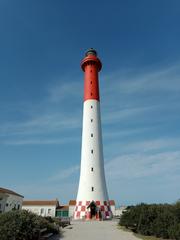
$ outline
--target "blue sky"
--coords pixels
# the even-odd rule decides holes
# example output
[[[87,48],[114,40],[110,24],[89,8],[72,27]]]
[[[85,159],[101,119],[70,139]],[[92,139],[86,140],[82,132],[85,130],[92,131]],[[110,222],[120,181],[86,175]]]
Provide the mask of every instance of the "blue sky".
[[[94,1],[87,2],[79,0],[75,1],[41,0],[37,1],[11,0],[0,0],[0,135],[0,186],[12,189],[24,195],[26,199],[49,199],[58,198],[62,204],[76,197],[79,178],[83,97],[83,73],[80,68],[80,62],[86,50],[91,47],[95,48],[98,52],[103,64],[103,68],[100,74],[101,106],[105,165],[107,185],[110,199],[114,199],[118,205],[145,202],[174,202],[180,198],[180,113],[180,27],[180,2],[176,0],[171,1],[165,0],[138,1],[130,0]]]

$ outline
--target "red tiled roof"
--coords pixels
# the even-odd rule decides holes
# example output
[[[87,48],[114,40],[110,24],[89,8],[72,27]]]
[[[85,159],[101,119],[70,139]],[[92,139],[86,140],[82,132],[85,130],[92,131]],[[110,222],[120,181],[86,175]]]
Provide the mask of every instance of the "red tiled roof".
[[[67,205],[63,206],[60,206],[56,208],[57,211],[60,210],[58,211],[63,210],[69,210],[69,206]]]
[[[69,203],[69,205],[76,205],[76,200],[70,200]]]
[[[26,200],[24,201],[23,201],[22,205],[25,206],[59,206],[59,201],[57,200]]]
[[[115,201],[113,200],[109,200],[109,204],[112,206],[113,205],[115,205]]]
[[[11,190],[3,188],[0,188],[0,193],[5,193],[15,195],[23,198],[25,197]]]

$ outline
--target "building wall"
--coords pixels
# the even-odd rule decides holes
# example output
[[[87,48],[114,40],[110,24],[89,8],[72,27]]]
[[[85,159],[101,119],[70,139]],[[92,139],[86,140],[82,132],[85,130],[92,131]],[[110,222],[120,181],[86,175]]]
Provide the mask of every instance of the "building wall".
[[[114,216],[121,216],[123,212],[123,210],[124,212],[126,208],[127,207],[123,206],[119,208],[117,208],[116,207],[115,212]]]
[[[74,215],[75,205],[71,205],[73,206],[69,205],[69,217],[73,217]]]
[[[69,211],[67,210],[56,210],[56,217],[68,217],[69,215]]]
[[[111,211],[113,215],[114,217],[115,215],[115,205],[111,205]]]
[[[19,196],[11,194],[3,193],[1,193],[0,196],[0,212],[7,212],[12,210],[13,209],[20,209],[22,208],[22,204],[23,198]]]
[[[31,206],[22,206],[22,209],[28,210],[38,215],[46,217],[45,216],[55,217],[56,215],[56,206],[44,206],[46,205],[38,206],[35,205]]]

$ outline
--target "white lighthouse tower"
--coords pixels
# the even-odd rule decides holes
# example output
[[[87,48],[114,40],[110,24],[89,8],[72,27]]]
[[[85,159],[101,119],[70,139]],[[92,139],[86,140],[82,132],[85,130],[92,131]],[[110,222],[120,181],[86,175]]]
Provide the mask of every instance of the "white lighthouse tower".
[[[101,69],[102,65],[100,60],[97,56],[97,52],[93,49],[91,49],[86,52],[85,58],[81,61],[81,67],[84,72],[84,98],[83,121],[82,138],[81,159],[80,178],[75,210],[74,213],[74,219],[88,219],[111,218],[112,215],[110,207],[109,202],[105,178],[104,167],[103,149],[102,140],[101,126],[100,105],[99,90],[98,77],[98,73]]]

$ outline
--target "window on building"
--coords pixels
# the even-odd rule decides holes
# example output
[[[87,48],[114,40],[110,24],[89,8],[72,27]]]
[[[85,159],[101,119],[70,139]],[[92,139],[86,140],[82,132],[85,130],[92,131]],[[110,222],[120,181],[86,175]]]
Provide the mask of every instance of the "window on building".
[[[91,106],[91,110],[93,108],[92,104]]]
[[[91,83],[92,85],[92,80]]]
[[[42,208],[41,207],[40,214],[43,214],[44,212],[44,208]]]
[[[8,205],[10,204],[6,203],[6,207],[8,207]]]
[[[91,153],[93,154],[93,149],[91,149]]]
[[[91,119],[91,122],[93,122],[93,119]]]
[[[91,137],[93,137],[93,134],[91,132]]]
[[[92,187],[91,190],[94,191],[94,187]]]
[[[91,169],[92,173],[94,169],[93,170],[93,166]]]
[[[51,209],[48,209],[48,214],[51,214]]]

